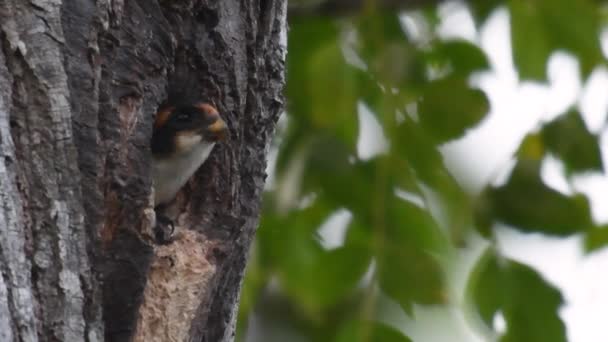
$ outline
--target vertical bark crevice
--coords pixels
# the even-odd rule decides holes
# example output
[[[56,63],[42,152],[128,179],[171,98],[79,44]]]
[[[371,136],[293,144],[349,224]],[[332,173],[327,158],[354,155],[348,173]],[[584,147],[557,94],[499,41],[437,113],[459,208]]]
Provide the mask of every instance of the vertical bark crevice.
[[[87,334],[91,340],[98,340],[102,338],[101,312],[100,308],[101,296],[99,289],[99,275],[97,271],[100,249],[98,236],[103,216],[103,206],[98,205],[103,201],[100,184],[100,172],[102,164],[101,155],[98,112],[99,106],[99,83],[100,71],[98,37],[103,31],[103,12],[100,8],[105,1],[86,1],[65,1],[61,9],[61,20],[64,33],[63,60],[68,80],[68,87],[70,94],[70,104],[75,144],[77,148],[78,167],[81,179],[80,184],[83,193],[82,200],[84,211],[84,222],[86,233],[87,252],[92,264],[92,277],[83,281],[85,292],[85,319],[87,323]]]

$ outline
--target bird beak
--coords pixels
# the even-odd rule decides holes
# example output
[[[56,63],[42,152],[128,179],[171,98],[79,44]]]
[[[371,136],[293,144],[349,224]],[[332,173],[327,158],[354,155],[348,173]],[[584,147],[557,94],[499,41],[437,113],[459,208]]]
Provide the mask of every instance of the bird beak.
[[[222,119],[218,117],[216,121],[207,128],[207,133],[208,131],[209,135],[213,141],[221,141],[225,140],[228,134],[228,128],[226,124]]]

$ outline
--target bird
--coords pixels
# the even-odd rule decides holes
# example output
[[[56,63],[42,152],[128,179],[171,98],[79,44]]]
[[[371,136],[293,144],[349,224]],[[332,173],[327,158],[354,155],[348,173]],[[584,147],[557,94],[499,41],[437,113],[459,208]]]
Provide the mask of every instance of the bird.
[[[217,142],[225,140],[228,134],[228,126],[214,106],[206,102],[191,103],[175,105],[162,105],[156,113],[151,141],[152,163],[152,173],[154,189],[154,205],[157,210],[157,221],[162,224],[170,226],[170,236],[174,232],[173,222],[162,215],[158,215],[158,211],[169,204],[200,166],[206,161]]]

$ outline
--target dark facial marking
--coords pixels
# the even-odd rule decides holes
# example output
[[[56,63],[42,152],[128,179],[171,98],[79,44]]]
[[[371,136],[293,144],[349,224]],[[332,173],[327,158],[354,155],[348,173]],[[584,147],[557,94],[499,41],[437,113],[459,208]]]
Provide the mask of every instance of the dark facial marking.
[[[168,107],[161,109],[157,115],[151,144],[152,152],[157,156],[169,155],[175,151],[175,144],[174,140],[175,136],[178,132],[189,131],[199,131],[202,133],[212,124],[218,119],[219,115],[214,107],[205,103],[191,105],[182,105],[175,107]]]
[[[175,109],[170,118],[168,122],[169,127],[177,131],[190,130],[202,127],[205,123],[205,115],[199,111],[196,107],[188,106],[183,106]]]

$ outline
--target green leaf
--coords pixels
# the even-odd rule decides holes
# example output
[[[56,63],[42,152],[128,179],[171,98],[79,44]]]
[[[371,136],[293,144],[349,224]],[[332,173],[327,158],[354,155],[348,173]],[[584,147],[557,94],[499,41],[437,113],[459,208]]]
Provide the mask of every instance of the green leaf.
[[[287,57],[288,80],[286,90],[287,97],[291,100],[287,103],[289,113],[300,112],[306,115],[312,111],[310,104],[310,97],[308,84],[314,82],[309,73],[310,57],[316,52],[329,45],[336,44],[339,36],[339,32],[337,24],[331,18],[325,18],[318,17],[305,20],[294,19],[290,22],[289,41],[298,42],[298,48],[291,48]]]
[[[486,70],[490,67],[488,60],[484,52],[477,46],[465,40],[452,40],[450,41],[440,41],[435,44],[430,52],[427,53],[426,60],[432,65],[444,69],[448,69],[450,76],[457,76],[464,79],[474,72]]]
[[[356,76],[357,70],[346,63],[341,48],[340,31],[335,21],[327,18],[315,18],[308,20],[299,20],[292,24],[289,36],[290,41],[298,41],[298,48],[290,49],[287,63],[288,69],[287,76],[288,80],[286,91],[288,99],[287,110],[290,114],[290,126],[287,139],[296,140],[290,146],[296,146],[312,132],[326,130],[346,141],[354,144],[357,136],[357,119],[356,105],[358,100]],[[285,158],[281,158],[282,165]]]
[[[608,244],[608,226],[604,226],[602,227],[596,227],[588,231],[585,235],[584,247],[586,252],[589,253],[597,251],[607,246]]]
[[[553,47],[546,34],[546,28],[543,24],[541,11],[535,3],[524,0],[510,0],[509,5],[511,22],[510,23],[514,62],[521,78],[542,80],[546,80],[546,64],[553,49]]]
[[[440,201],[442,211],[445,217],[452,240],[455,244],[462,244],[464,239],[474,220],[473,215],[473,205],[468,195],[464,192],[446,169],[442,158],[429,135],[417,124],[411,120],[406,120],[398,129],[394,145],[398,152],[404,156],[407,161],[408,166],[403,166],[401,157],[392,155],[391,164],[397,167],[393,173],[405,175],[410,167],[416,172],[412,172],[417,179],[417,183],[423,183],[428,186],[437,194]]]
[[[336,41],[323,47],[310,56],[309,69],[308,68],[310,80],[307,84],[308,88],[307,94],[310,94],[311,112],[307,113],[313,125],[313,129],[329,129],[340,138],[349,143],[355,143],[357,134],[357,110],[358,92],[356,86],[356,77],[354,68],[346,64],[339,45]]]
[[[488,248],[479,260],[471,274],[467,288],[467,294],[484,323],[491,328],[493,324],[494,316],[501,310],[504,304],[506,292],[507,291],[504,272],[499,266],[497,258],[492,249]]]
[[[591,217],[589,204],[586,198],[581,195],[567,196],[548,187],[541,181],[539,174],[539,161],[520,160],[506,185],[488,191],[480,200],[488,202],[484,204],[486,215],[491,215],[481,220],[490,221],[497,220],[513,226],[517,229],[530,232],[540,232],[552,235],[565,236],[585,231],[593,225]]]
[[[412,340],[397,330],[389,326],[379,322],[354,320],[348,322],[341,328],[335,341],[336,342],[411,342]]]
[[[434,178],[434,182],[430,184],[438,200],[437,206],[440,211],[447,228],[450,234],[451,241],[454,245],[461,246],[464,244],[470,230],[473,226],[474,221],[473,214],[473,204],[469,195],[462,189],[449,172],[445,171],[437,174]]]
[[[508,259],[499,259],[492,249],[488,249],[476,266],[470,279],[467,289],[468,296],[477,310],[484,322],[491,328],[495,313],[501,312],[507,324],[507,331],[499,340],[503,342],[519,342],[524,341],[545,342],[555,342],[566,341],[566,335],[565,326],[557,313],[563,302],[562,294],[546,282],[532,268]]]
[[[357,51],[367,65],[369,71],[377,81],[389,87],[404,86],[409,86],[423,82],[425,78],[423,61],[422,56],[414,46],[409,43],[400,23],[398,14],[394,12],[383,12],[364,15],[357,19],[356,26],[358,37]]]
[[[411,312],[413,303],[428,304],[441,304],[447,302],[447,295],[445,285],[445,276],[441,267],[435,257],[411,244],[388,241],[385,245],[379,245],[377,253],[378,279],[380,287],[386,294],[399,303],[406,312]]]
[[[378,110],[386,101],[386,97],[390,95],[385,91],[382,88],[378,83],[376,79],[371,74],[366,71],[357,70],[357,87],[359,92],[360,100],[370,107],[375,113],[382,113]]]
[[[314,261],[310,269],[306,269],[300,268],[293,271],[301,274],[298,281],[292,281],[292,276],[284,279],[290,288],[295,291],[296,295],[300,296],[301,302],[308,304],[315,303],[321,308],[326,308],[336,304],[340,300],[344,299],[354,291],[367,270],[371,261],[370,257],[367,250],[353,246],[344,246],[333,250],[322,252]]]
[[[471,0],[466,3],[468,3],[477,24],[479,26],[484,23],[487,18],[492,12],[494,10],[505,2],[501,0]]]
[[[433,218],[427,210],[419,207],[409,202],[396,199],[386,203],[387,211],[387,216],[385,220],[386,228],[386,243],[397,249],[404,243],[409,243],[422,250],[433,252],[445,251],[448,242],[443,233]]]
[[[593,2],[586,0],[538,0],[534,1],[524,0],[510,0],[509,7],[511,14],[511,30],[514,61],[522,78],[542,80],[546,80],[546,63],[551,53],[559,49],[564,49],[576,55],[579,59],[583,75],[586,76],[592,71],[594,67],[603,62],[603,58],[599,41],[600,26],[599,9]]]
[[[314,17],[305,17],[307,18],[298,17],[290,18],[290,22],[289,39],[298,42],[298,46],[303,49],[293,49],[288,57],[294,57],[294,54],[300,53],[306,55],[308,50],[313,49],[326,43],[337,39],[340,33],[339,26],[333,18],[327,17],[316,16]]]
[[[407,118],[405,122],[398,127],[398,131],[396,135],[392,137],[395,141],[395,147],[398,151],[410,164],[416,172],[418,177],[424,182],[432,185],[436,184],[435,180],[438,174],[446,172],[442,158],[435,146],[434,142],[427,132],[417,123]]]
[[[542,136],[544,143],[550,152],[558,156],[566,164],[566,169],[569,174],[574,172],[581,171],[595,170],[600,171],[603,169],[601,154],[597,137],[589,132],[584,123],[580,114],[576,111],[572,110],[566,115],[561,117],[545,126],[542,131]]]
[[[537,133],[532,133],[525,137],[520,146],[517,152],[517,158],[527,160],[541,161],[545,155],[546,151],[545,152],[546,147],[541,135]]]
[[[368,13],[359,17],[355,21],[358,34],[358,49],[364,59],[368,61],[373,60],[377,55],[381,51],[390,43],[399,42],[407,43],[407,38],[399,21],[399,14],[392,12],[376,12],[372,13]]]
[[[259,246],[260,263],[265,267],[273,268],[287,272],[292,269],[296,269],[309,260],[315,258],[322,250],[319,241],[315,240],[314,232],[335,209],[320,201],[315,201],[315,203],[301,210],[294,210],[287,213],[277,213],[266,206],[257,235]]]
[[[374,59],[370,61],[370,71],[381,83],[390,89],[396,87],[404,89],[422,84],[425,80],[423,58],[417,50],[403,42],[392,42],[386,44],[376,55]]]
[[[507,303],[503,306],[508,328],[506,334],[502,337],[501,342],[519,342],[523,341],[548,342],[566,342],[566,335],[565,326],[559,317],[558,312],[563,303],[563,299],[561,293],[543,280],[534,270],[522,264],[510,261],[507,268],[509,295],[506,299]]]
[[[305,209],[291,212],[287,215],[272,215],[268,213],[264,215],[260,228],[258,237],[261,262],[272,267],[277,273],[285,291],[297,301],[309,315],[313,316],[348,296],[354,290],[368,268],[371,260],[369,247],[355,244],[346,244],[342,247],[328,251],[322,248],[313,233],[327,218],[333,212],[321,200],[316,200],[313,204]]]
[[[350,147],[340,141],[328,136],[317,138],[311,146],[310,156],[306,170],[306,187],[311,191],[315,191],[340,207],[344,207],[356,213],[368,213],[370,199],[373,192],[374,167],[366,167],[367,163],[353,161],[356,154],[354,147]]]
[[[436,142],[441,143],[461,137],[469,129],[481,121],[489,110],[489,103],[483,91],[476,89],[471,89],[467,84],[466,80],[458,78],[450,78],[435,81],[429,84],[426,88],[423,96],[419,104],[419,112],[420,122],[423,128],[433,137]]]

